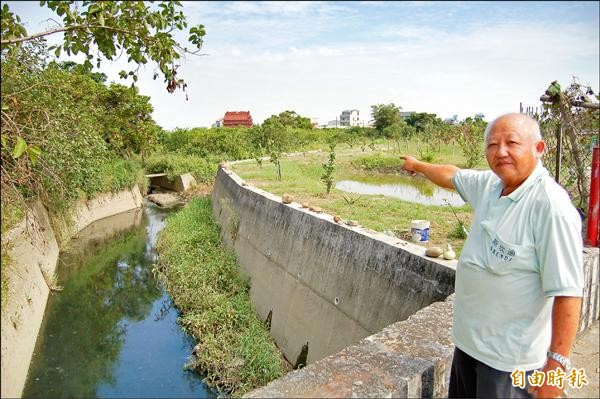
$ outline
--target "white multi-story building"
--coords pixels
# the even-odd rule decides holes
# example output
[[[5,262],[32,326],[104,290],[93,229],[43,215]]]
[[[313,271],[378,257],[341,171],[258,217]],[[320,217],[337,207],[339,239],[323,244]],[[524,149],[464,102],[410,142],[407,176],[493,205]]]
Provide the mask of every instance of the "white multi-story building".
[[[355,109],[351,109],[353,110],[343,110],[340,116],[340,126],[344,127],[353,126],[358,126],[360,125],[359,116],[359,111]]]

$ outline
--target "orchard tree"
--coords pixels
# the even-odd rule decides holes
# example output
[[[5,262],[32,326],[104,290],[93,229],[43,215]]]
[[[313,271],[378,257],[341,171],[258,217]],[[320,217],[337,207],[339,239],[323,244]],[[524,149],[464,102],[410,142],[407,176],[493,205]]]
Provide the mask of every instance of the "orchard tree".
[[[269,118],[266,119],[263,123],[263,125],[280,125],[284,127],[298,128],[305,129],[312,129],[313,125],[308,117],[303,117],[299,115],[294,111],[287,110],[282,112],[277,115],[273,115]]]
[[[385,137],[394,141],[396,145],[398,153],[400,150],[400,141],[403,136],[403,133],[407,126],[405,121],[401,119],[399,122],[396,122],[384,128],[383,133]]]
[[[465,168],[472,168],[478,164],[484,157],[484,133],[487,123],[479,113],[472,118],[468,116],[458,127],[458,133],[457,140],[461,148],[466,161]]]
[[[336,144],[334,140],[329,140],[329,153],[328,162],[322,164],[323,172],[320,178],[326,186],[326,193],[329,194],[333,185],[334,181],[333,174],[335,170],[335,160],[336,156],[335,151]]]
[[[439,126],[443,124],[443,121],[434,113],[429,113],[423,112],[421,113],[413,113],[407,118],[406,123],[409,125],[414,127],[418,133],[423,132],[427,129],[428,126]]]
[[[387,105],[381,104],[371,106],[371,114],[373,119],[375,123],[375,127],[379,133],[383,133],[385,128],[392,125],[396,123],[401,123],[402,119],[400,111],[402,107],[396,106],[393,102]]]

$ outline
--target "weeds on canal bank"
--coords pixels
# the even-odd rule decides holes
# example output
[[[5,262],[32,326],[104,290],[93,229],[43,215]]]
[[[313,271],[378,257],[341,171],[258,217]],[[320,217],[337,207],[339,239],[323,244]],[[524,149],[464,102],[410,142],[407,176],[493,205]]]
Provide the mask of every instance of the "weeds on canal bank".
[[[285,369],[285,363],[262,321],[258,317],[250,302],[248,282],[240,276],[234,253],[220,244],[219,229],[212,217],[210,199],[195,198],[181,211],[169,217],[165,228],[160,235],[157,248],[160,256],[159,275],[182,314],[179,320],[184,329],[198,341],[194,355],[188,366],[206,375],[207,383],[218,386],[233,396],[240,396],[253,389],[264,385],[282,375]]]

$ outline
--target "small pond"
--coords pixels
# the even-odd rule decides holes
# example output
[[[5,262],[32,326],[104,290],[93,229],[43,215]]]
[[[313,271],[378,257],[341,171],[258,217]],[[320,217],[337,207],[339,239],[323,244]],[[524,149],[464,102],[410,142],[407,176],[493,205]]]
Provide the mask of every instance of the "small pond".
[[[361,175],[348,180],[343,180],[336,183],[335,188],[339,190],[357,194],[372,195],[383,195],[387,197],[395,198],[425,205],[446,205],[445,199],[453,206],[459,207],[465,205],[465,203],[457,192],[441,188],[428,181],[423,178],[417,177],[409,177],[394,175],[387,175],[367,176]]]
[[[146,202],[143,210],[132,211],[101,220],[89,226],[80,233],[79,238],[71,242],[69,250],[60,254],[58,270],[58,283],[65,289],[49,297],[23,394],[23,398],[36,397],[137,397],[217,397],[218,393],[207,387],[197,373],[184,370],[184,366],[195,345],[194,339],[184,333],[177,323],[178,313],[170,297],[158,283],[152,271],[153,265],[157,260],[156,245],[157,234],[164,226],[164,219],[170,211],[160,209]]]

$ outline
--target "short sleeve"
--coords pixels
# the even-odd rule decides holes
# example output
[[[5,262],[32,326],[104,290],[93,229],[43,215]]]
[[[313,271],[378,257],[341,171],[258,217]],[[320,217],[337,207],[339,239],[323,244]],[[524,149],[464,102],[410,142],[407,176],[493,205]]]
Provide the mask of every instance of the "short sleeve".
[[[466,169],[461,169],[453,176],[452,181],[453,185],[464,201],[468,203],[476,210],[478,207],[482,197],[482,193],[486,192],[489,188],[489,185],[498,180],[492,171],[478,171]]]
[[[573,209],[573,212],[547,212],[545,217],[540,220],[535,238],[537,255],[539,259],[543,293],[547,296],[568,296],[581,297],[583,293],[583,247],[581,233],[581,223],[579,215]]]

